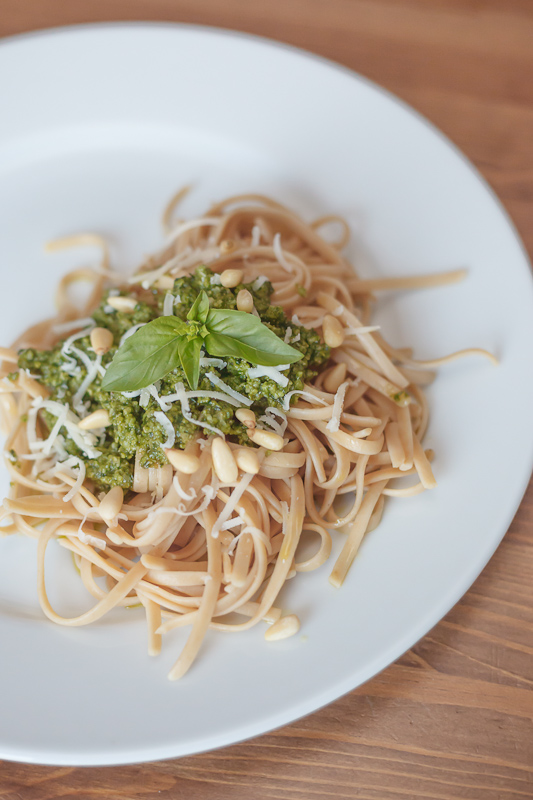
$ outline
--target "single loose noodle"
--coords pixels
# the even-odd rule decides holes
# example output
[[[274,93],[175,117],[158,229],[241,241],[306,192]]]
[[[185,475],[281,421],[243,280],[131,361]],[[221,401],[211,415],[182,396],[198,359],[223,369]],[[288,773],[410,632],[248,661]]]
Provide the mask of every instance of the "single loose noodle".
[[[332,586],[341,587],[365,535],[380,523],[386,496],[409,497],[436,486],[431,465],[433,453],[422,445],[429,417],[423,388],[434,379],[434,368],[466,354],[481,354],[494,361],[488,352],[475,349],[428,361],[417,361],[410,350],[390,346],[370,320],[375,292],[440,286],[464,278],[464,270],[419,277],[362,280],[340,251],[349,236],[345,221],[329,215],[309,224],[283,205],[260,195],[235,196],[216,204],[200,219],[174,223],[175,207],[187,191],[179,192],[163,214],[168,244],[145,262],[126,283],[132,292],[168,287],[203,263],[217,274],[233,268],[243,271],[245,282],[269,279],[274,289],[271,303],[282,307],[290,320],[334,341],[329,362],[303,390],[286,396],[283,409],[273,409],[269,424],[285,441],[279,453],[256,447],[252,461],[234,442],[227,441],[240,468],[237,479],[226,483],[214,472],[211,439],[203,429],[186,447],[187,459],[157,470],[135,469],[134,492],[125,495],[119,486],[100,494],[86,477],[82,461],[47,449],[48,430],[38,410],[50,391],[22,368],[15,376],[19,346],[49,348],[66,335],[82,330],[106,288],[124,285],[110,269],[106,243],[98,237],[87,236],[55,242],[54,247],[78,245],[100,247],[103,259],[99,268],[75,270],[60,281],[56,317],[31,327],[9,348],[1,348],[0,407],[6,440],[4,455],[12,484],[0,515],[5,536],[18,532],[37,540],[39,602],[45,615],[56,624],[79,627],[96,621],[116,607],[141,605],[147,618],[149,654],[159,654],[164,633],[188,625],[191,634],[168,677],[182,678],[196,658],[208,629],[241,632],[261,622],[275,626],[283,616],[281,591],[287,581],[324,564],[331,557],[332,533],[344,543],[329,575]],[[45,553],[51,540],[70,551],[82,581],[96,602],[90,610],[72,619],[58,615],[48,600],[45,577]],[[71,283],[89,280],[93,290],[81,312],[68,297]],[[304,560],[296,554],[303,533],[318,535],[317,550]],[[300,622],[294,617],[277,626],[269,639],[282,638],[297,631]],[[342,236],[334,245],[320,236],[321,226],[339,222]]]

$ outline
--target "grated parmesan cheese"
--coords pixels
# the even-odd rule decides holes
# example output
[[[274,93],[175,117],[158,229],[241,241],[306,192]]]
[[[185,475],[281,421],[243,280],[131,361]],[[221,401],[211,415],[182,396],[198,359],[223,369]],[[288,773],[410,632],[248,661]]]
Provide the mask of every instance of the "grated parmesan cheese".
[[[331,419],[329,421],[326,426],[326,429],[332,432],[336,432],[339,430],[340,422],[340,417],[342,413],[346,391],[351,382],[346,381],[340,385],[335,395]]]
[[[174,487],[176,491],[180,498],[186,501],[190,501],[194,500],[197,496],[197,492],[191,487],[190,491],[186,492],[181,486],[178,477],[177,473],[175,473],[173,481]]]
[[[279,263],[287,272],[292,273],[294,269],[285,256],[285,255],[281,246],[281,240],[280,233],[276,233],[273,240],[273,248],[275,256]]]
[[[93,327],[95,323],[92,318],[86,317],[88,318],[84,318],[71,321],[54,325],[52,328],[53,333],[60,335],[69,331],[89,326]]]
[[[172,448],[175,442],[175,431],[173,426],[171,422],[166,415],[166,414],[161,411],[157,411],[153,413],[155,418],[163,428],[167,438],[161,446],[163,449]]]
[[[181,409],[183,416],[191,423],[211,431],[217,434],[224,440],[225,436],[223,432],[214,426],[212,426],[207,423],[197,420],[192,417],[188,400],[188,397],[197,396],[212,396],[217,395],[220,393],[198,392],[186,392],[186,391],[182,382],[175,384],[176,395],[171,397],[180,400]],[[235,400],[231,399],[232,404],[235,404]]]
[[[61,348],[61,355],[67,355],[71,350],[73,342],[86,336],[90,335],[91,330],[95,327],[96,323],[91,319],[91,325],[65,339]]]
[[[287,412],[290,408],[290,398],[297,394],[301,395],[309,402],[316,404],[320,404],[326,406],[328,405],[328,403],[309,392],[304,390],[293,390],[286,394],[283,399],[282,408]]]
[[[222,527],[230,518],[235,509],[238,502],[254,476],[250,473],[244,473],[234,488],[230,496],[221,513],[216,520],[213,526],[211,533],[213,538],[218,538],[219,533],[222,529]]]
[[[270,366],[260,366],[262,365],[253,367],[248,370],[248,374],[250,378],[257,378],[266,377],[272,380],[282,387],[287,387],[289,380],[286,375],[281,374],[281,370],[287,369],[290,365],[281,365],[276,367]]]
[[[163,316],[173,316],[174,301],[174,297],[170,292],[165,295],[163,306]]]
[[[72,406],[77,413],[81,414],[85,414],[86,410],[82,403],[83,398],[88,388],[94,381],[98,373],[101,364],[102,356],[98,355],[93,363],[89,360],[90,365],[87,374],[82,383],[72,398]]]
[[[252,227],[252,233],[250,246],[253,248],[258,246],[260,244],[261,234],[260,228],[257,224]]]
[[[68,464],[67,468],[77,467],[78,473],[75,483],[63,497],[63,501],[66,502],[70,501],[81,488],[86,476],[86,469],[85,464],[82,459],[73,456],[65,462],[60,463],[56,466],[63,468]]]
[[[207,367],[212,366],[216,368],[220,368],[221,369],[227,366],[227,362],[221,360],[223,359],[206,357],[202,356],[199,362],[201,367]]]
[[[258,418],[267,424],[279,435],[283,437],[287,427],[288,423],[285,412],[277,408],[271,407],[266,407],[266,414]],[[280,417],[282,421],[280,423],[274,418],[274,414]]]
[[[143,326],[147,323],[140,323],[135,325],[134,325],[125,332],[121,338],[119,344],[120,348],[128,338],[129,338]]]
[[[213,373],[209,371],[210,372],[206,372],[206,376],[212,384],[222,389],[225,393],[229,395],[237,401],[247,406],[251,406],[252,402],[250,399],[232,388],[221,379],[219,378]]]
[[[269,280],[268,277],[264,276],[265,275],[261,275],[253,282],[252,287],[252,291],[257,291]]]

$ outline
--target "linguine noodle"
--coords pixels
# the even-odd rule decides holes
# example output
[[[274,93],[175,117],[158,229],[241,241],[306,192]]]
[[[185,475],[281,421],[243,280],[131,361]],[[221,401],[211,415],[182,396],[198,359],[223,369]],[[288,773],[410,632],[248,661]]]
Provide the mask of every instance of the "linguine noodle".
[[[282,306],[288,318],[323,335],[331,316],[341,324],[342,340],[321,372],[299,392],[287,394],[281,409],[271,408],[267,425],[283,437],[284,446],[278,453],[258,448],[258,473],[239,470],[237,480],[223,482],[213,468],[211,431],[201,429],[184,451],[197,459],[193,473],[167,467],[147,470],[136,464],[133,491],[125,494],[118,486],[103,494],[86,477],[82,460],[52,448],[53,437],[39,411],[50,391],[22,368],[14,377],[19,347],[51,348],[58,340],[84,329],[105,288],[121,286],[121,280],[110,268],[106,242],[95,236],[71,237],[52,246],[90,245],[102,249],[102,263],[95,269],[74,270],[58,285],[57,316],[31,327],[9,348],[1,348],[0,407],[6,440],[4,453],[12,484],[1,513],[3,535],[22,533],[37,540],[39,602],[45,615],[59,625],[80,626],[95,622],[114,608],[142,605],[147,618],[149,654],[159,654],[164,633],[181,626],[190,627],[188,639],[169,675],[172,680],[183,676],[196,658],[208,629],[238,632],[263,622],[269,626],[267,639],[281,638],[299,630],[297,617],[283,617],[280,593],[286,581],[321,566],[331,557],[332,535],[342,537],[342,551],[331,568],[329,581],[337,588],[343,583],[365,535],[379,525],[387,496],[410,497],[436,486],[431,465],[433,453],[422,445],[429,419],[424,387],[434,379],[434,369],[462,355],[481,354],[495,361],[486,351],[472,349],[429,361],[417,361],[410,350],[390,346],[370,320],[374,292],[439,286],[465,277],[462,269],[430,276],[361,280],[341,252],[349,236],[345,221],[329,215],[309,224],[277,202],[258,195],[234,196],[211,207],[203,218],[174,223],[176,207],[186,191],[179,192],[164,213],[167,245],[149,258],[127,282],[131,292],[168,287],[203,263],[217,274],[229,269],[243,270],[246,283],[268,279],[273,287],[272,304]],[[91,609],[73,619],[58,615],[48,600],[45,576],[45,553],[52,539],[71,552],[82,582],[95,601]],[[69,286],[79,280],[91,283],[91,294],[81,311],[70,301]],[[296,553],[303,534],[308,533],[319,541],[315,552],[304,560]],[[338,222],[341,238],[332,244],[319,235],[322,225]],[[64,413],[57,421],[75,438],[79,419]],[[243,446],[227,441],[238,464]]]

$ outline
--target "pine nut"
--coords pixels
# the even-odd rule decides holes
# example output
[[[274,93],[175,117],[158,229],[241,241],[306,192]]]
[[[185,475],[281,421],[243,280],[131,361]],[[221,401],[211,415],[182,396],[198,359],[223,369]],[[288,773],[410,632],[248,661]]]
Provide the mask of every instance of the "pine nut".
[[[131,297],[117,296],[108,297],[107,304],[116,310],[120,312],[129,313],[133,312],[137,304],[137,300]]]
[[[174,279],[169,275],[163,275],[157,280],[155,285],[158,289],[167,290],[172,289],[174,284]]]
[[[238,292],[236,303],[237,303],[237,309],[242,312],[251,313],[254,306],[253,302],[253,298],[250,292],[245,289],[243,289]]]
[[[347,366],[343,363],[339,363],[333,367],[324,380],[323,385],[325,391],[335,394],[340,386],[345,380],[347,372]]]
[[[184,451],[177,449],[166,449],[165,453],[170,463],[174,468],[176,470],[185,474],[193,474],[199,469],[200,463],[199,458],[195,455],[191,453],[185,453]]]
[[[237,247],[234,241],[230,239],[227,239],[220,242],[220,250],[222,254],[227,254],[233,251]]]
[[[116,517],[120,511],[123,503],[123,488],[114,485],[101,501],[98,507],[98,511],[104,521],[109,525]]]
[[[242,282],[243,276],[243,271],[238,269],[227,269],[222,272],[220,276],[221,284],[226,288],[234,288]]]
[[[108,411],[102,408],[93,412],[79,422],[78,427],[83,430],[90,430],[109,426],[111,423]]]
[[[247,431],[249,438],[256,444],[268,450],[278,451],[282,450],[284,443],[284,439],[279,435],[274,432],[255,428]]]
[[[108,328],[96,327],[91,331],[90,338],[91,345],[96,355],[102,355],[108,352],[113,345],[113,334]]]
[[[335,348],[339,347],[343,344],[345,336],[343,327],[337,318],[331,315],[326,315],[324,318],[322,328],[324,340],[329,347]]]
[[[214,470],[220,481],[224,483],[233,483],[237,481],[238,477],[238,468],[229,445],[221,437],[217,437],[213,439],[211,452]]]
[[[259,459],[257,453],[254,449],[245,447],[246,448],[241,448],[235,451],[235,458],[238,466],[243,472],[254,475],[258,473],[260,468]]]
[[[235,413],[236,418],[247,428],[254,428],[256,424],[256,418],[255,414],[251,409],[245,408],[238,408]]]
[[[270,641],[276,641],[284,639],[294,635],[300,630],[300,621],[297,615],[291,614],[281,618],[270,627],[267,630],[264,635],[265,640]]]

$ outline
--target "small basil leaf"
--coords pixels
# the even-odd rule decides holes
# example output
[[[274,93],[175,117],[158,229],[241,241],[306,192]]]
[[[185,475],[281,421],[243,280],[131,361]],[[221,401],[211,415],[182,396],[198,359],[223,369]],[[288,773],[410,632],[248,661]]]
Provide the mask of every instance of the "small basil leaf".
[[[265,366],[276,366],[289,363],[286,359],[285,361],[278,355],[273,355],[249,346],[232,337],[221,334],[211,334],[203,340],[204,345],[208,353],[213,356],[220,357],[226,357],[230,356],[238,358],[242,358],[254,364]]]
[[[203,342],[201,338],[189,340],[185,338],[181,338],[178,343],[178,347],[181,364],[187,378],[189,384],[192,389],[196,390],[198,386],[200,365],[200,354]]]
[[[180,364],[180,360],[177,344],[186,327],[185,323],[174,317],[161,317],[141,327],[137,332],[127,339],[117,351],[102,381],[102,388],[109,391],[134,391],[145,387],[160,379]]]
[[[201,323],[205,323],[210,309],[208,296],[205,291],[202,290],[196,298],[186,318],[192,321],[197,321]]]
[[[285,343],[253,314],[231,310],[219,309],[211,309],[206,320],[206,325],[212,335],[217,336],[214,341],[209,335],[204,341],[209,354],[220,356],[226,355],[240,357],[258,365],[271,366],[296,362],[303,357],[301,352]],[[210,348],[216,348],[218,352],[214,353]],[[226,348],[226,352],[221,352],[221,348]]]

